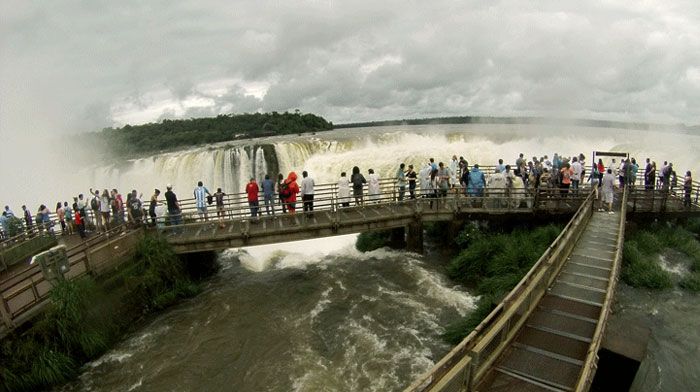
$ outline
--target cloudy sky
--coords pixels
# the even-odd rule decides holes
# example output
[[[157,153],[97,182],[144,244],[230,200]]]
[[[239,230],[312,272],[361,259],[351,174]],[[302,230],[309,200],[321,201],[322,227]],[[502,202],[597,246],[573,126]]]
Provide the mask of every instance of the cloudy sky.
[[[232,1],[196,0],[101,1],[38,1],[0,0],[0,130],[5,141],[13,134],[71,133],[172,118],[214,115],[218,113],[295,110],[320,114],[335,123],[448,115],[542,115],[700,124],[700,3],[696,0],[628,1],[454,1],[444,0],[422,1]]]

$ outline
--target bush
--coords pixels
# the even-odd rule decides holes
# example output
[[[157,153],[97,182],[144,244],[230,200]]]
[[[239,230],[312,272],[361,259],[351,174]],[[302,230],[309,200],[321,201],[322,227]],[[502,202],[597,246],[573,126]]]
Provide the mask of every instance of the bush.
[[[661,268],[657,261],[652,256],[646,255],[640,250],[636,241],[626,241],[623,254],[623,261],[622,278],[624,282],[633,287],[640,288],[645,288],[657,290],[671,288],[673,285],[670,274]]]
[[[387,230],[382,230],[380,231],[374,231],[361,233],[358,237],[355,245],[356,249],[362,252],[366,252],[375,250],[389,245],[391,240],[391,231]]]
[[[509,233],[479,233],[472,225],[467,225],[457,236],[457,243],[466,247],[457,256],[453,258],[447,268],[449,277],[461,283],[476,286],[476,293],[481,296],[477,309],[467,317],[447,327],[443,337],[447,342],[455,344],[469,334],[494,307],[525,275],[559,234],[561,227],[556,225],[550,225],[534,228],[516,229]]]

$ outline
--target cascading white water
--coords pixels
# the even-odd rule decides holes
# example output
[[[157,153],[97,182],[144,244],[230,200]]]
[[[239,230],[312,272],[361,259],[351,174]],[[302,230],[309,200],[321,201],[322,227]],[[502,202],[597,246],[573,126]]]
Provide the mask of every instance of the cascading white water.
[[[320,133],[316,135],[284,136],[256,140],[254,145],[247,142],[229,143],[156,155],[103,166],[83,165],[76,169],[67,169],[56,175],[45,176],[29,185],[20,184],[20,189],[29,186],[30,191],[10,195],[3,201],[17,211],[24,202],[29,206],[43,203],[54,204],[56,200],[68,200],[79,193],[86,193],[90,187],[117,188],[123,193],[133,188],[143,193],[146,199],[156,187],[164,191],[166,183],[171,183],[180,198],[190,198],[197,181],[201,180],[213,193],[219,186],[227,193],[242,193],[250,177],[260,180],[268,173],[274,178],[280,172],[286,176],[289,172],[307,170],[316,183],[335,182],[342,171],[350,172],[357,165],[365,175],[370,167],[382,177],[394,176],[399,163],[413,164],[417,171],[432,157],[447,164],[453,155],[463,156],[471,163],[494,165],[500,157],[507,163],[513,163],[521,151],[529,159],[547,154],[551,158],[555,151],[569,157],[583,152],[588,158],[587,165],[591,164],[592,150],[630,152],[642,166],[645,157],[651,157],[660,169],[664,160],[672,161],[681,179],[687,170],[700,170],[700,159],[694,148],[700,144],[700,135],[672,132],[542,125],[432,125],[345,129]],[[266,150],[263,145],[271,146]]]

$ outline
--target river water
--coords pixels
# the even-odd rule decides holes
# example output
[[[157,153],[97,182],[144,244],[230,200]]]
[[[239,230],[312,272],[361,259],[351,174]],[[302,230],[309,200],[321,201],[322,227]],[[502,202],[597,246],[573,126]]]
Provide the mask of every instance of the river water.
[[[87,365],[79,380],[60,389],[64,391],[146,391],[159,390],[192,391],[317,391],[402,390],[450,349],[439,338],[444,326],[454,319],[468,315],[476,299],[444,277],[445,257],[384,250],[361,254],[353,249],[355,236],[226,251],[221,255],[222,271],[208,282],[203,294],[165,311],[101,358]],[[371,167],[383,177],[392,176],[401,161],[421,166],[431,156],[446,163],[453,154],[465,156],[471,163],[494,164],[500,157],[511,163],[521,151],[528,157],[559,154],[570,156],[583,152],[589,157],[593,150],[630,152],[641,162],[647,155],[658,163],[671,159],[679,170],[700,168],[700,157],[695,150],[700,143],[700,135],[671,132],[531,125],[471,125],[385,127],[331,131],[315,135],[289,136],[223,144],[151,156],[114,164],[79,167],[72,179],[55,184],[39,184],[34,194],[46,194],[49,190],[75,194],[91,186],[140,190],[147,196],[152,188],[172,183],[182,197],[189,197],[196,181],[202,179],[211,189],[220,186],[228,193],[240,192],[243,181],[268,173],[308,170],[317,183],[336,181],[339,173],[358,165],[364,172]],[[637,391],[685,390],[698,384],[698,330],[700,310],[698,298],[678,292],[651,295],[622,286],[619,297],[620,316],[648,324],[654,332],[642,382],[634,385]]]
[[[389,391],[403,389],[449,350],[438,336],[450,321],[467,314],[474,308],[475,298],[443,277],[444,261],[440,258],[384,249],[362,254],[354,249],[355,235],[335,238],[227,251],[221,255],[222,271],[209,281],[203,293],[162,313],[101,358],[87,365],[79,380],[61,389],[65,391]]]

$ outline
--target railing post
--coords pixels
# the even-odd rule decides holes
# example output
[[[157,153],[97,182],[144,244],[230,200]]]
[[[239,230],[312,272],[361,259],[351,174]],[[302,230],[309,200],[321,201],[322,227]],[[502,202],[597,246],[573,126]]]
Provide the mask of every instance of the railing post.
[[[0,303],[0,314],[2,317],[3,322],[8,329],[10,329],[14,328],[14,323],[11,316],[9,306],[5,298],[0,295],[0,297],[2,301],[2,303]]]

